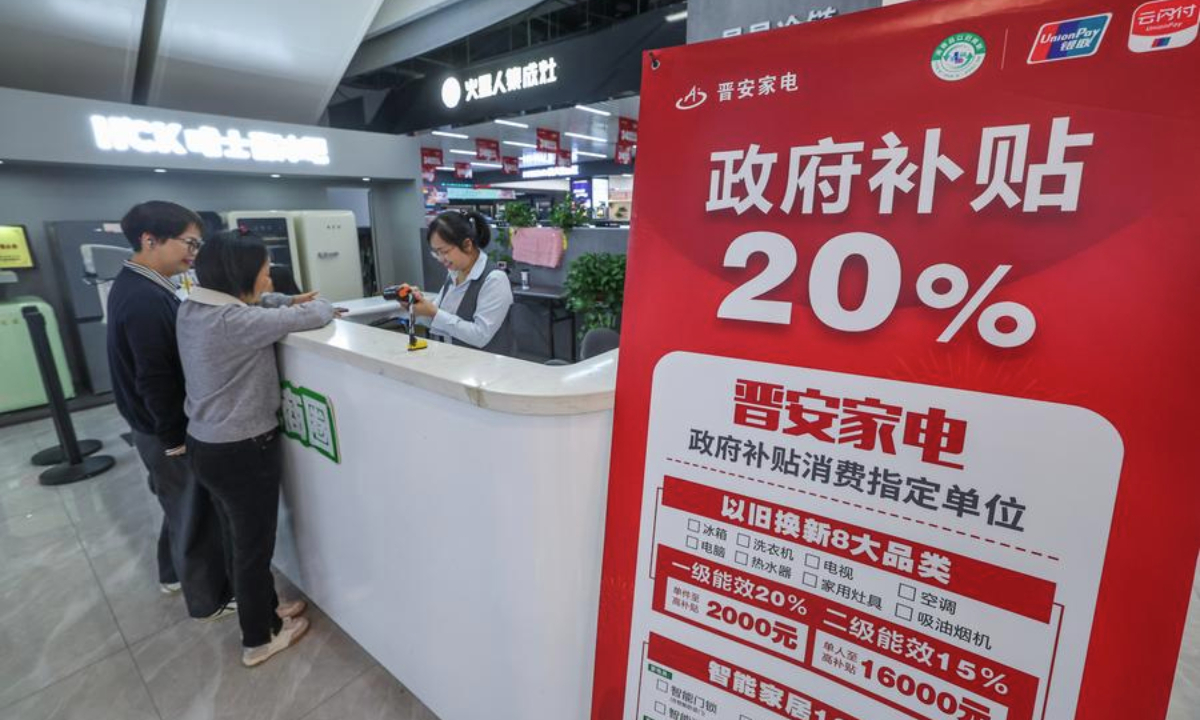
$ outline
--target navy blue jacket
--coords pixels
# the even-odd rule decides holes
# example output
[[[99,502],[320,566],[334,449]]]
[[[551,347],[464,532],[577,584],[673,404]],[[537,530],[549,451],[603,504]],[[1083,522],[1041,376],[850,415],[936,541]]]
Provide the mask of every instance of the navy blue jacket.
[[[176,338],[176,316],[181,301],[155,281],[126,267],[115,278],[108,299],[107,349],[115,401],[119,411],[135,431],[156,436],[165,447],[172,448],[184,444],[188,419],[184,413],[185,385]]]

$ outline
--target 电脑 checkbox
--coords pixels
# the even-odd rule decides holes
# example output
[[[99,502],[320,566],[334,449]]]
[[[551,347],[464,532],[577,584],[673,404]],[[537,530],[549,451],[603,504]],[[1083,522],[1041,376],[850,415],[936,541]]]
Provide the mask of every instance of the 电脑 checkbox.
[[[737,551],[739,552],[735,552],[735,563],[744,566],[748,566],[749,560],[748,553]]]
[[[807,572],[802,574],[802,583],[807,587],[815,589],[818,585],[818,578],[816,574]]]
[[[908,621],[912,620],[914,611],[912,607],[903,604],[897,603],[895,615],[902,620]]]
[[[903,599],[915,602],[917,594],[917,589],[913,586],[907,585],[902,583],[899,586],[898,596]]]
[[[686,547],[693,550],[698,549],[699,545],[699,539],[693,536],[687,536],[685,540]]]

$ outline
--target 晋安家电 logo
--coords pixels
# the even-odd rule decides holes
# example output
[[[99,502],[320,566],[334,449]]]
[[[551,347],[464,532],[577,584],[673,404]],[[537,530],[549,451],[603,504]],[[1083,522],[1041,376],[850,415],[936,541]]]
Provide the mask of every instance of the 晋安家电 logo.
[[[1030,52],[1027,63],[1034,64],[1092,56],[1098,51],[1111,17],[1111,13],[1097,15],[1047,23],[1041,26]]]
[[[677,109],[684,110],[690,110],[698,107],[706,101],[708,96],[706,93],[694,86],[687,93],[677,100],[676,104]]]
[[[961,80],[975,73],[983,64],[986,53],[986,44],[980,35],[968,32],[951,35],[941,42],[934,51],[931,61],[932,70],[939,78],[948,81],[956,81]]]
[[[1196,39],[1200,22],[1200,0],[1157,0],[1140,5],[1135,11],[1131,24],[1128,46],[1132,52],[1143,53],[1180,48],[1190,44]]]

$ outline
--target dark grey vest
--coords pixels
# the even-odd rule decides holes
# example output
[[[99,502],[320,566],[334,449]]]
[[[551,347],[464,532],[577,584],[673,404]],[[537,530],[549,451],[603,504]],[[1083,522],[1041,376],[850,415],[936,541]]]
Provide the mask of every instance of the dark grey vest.
[[[491,272],[499,269],[494,261],[489,258],[483,272],[477,279],[469,280],[464,296],[455,313],[460,319],[473,322],[478,301],[478,297],[484,282]],[[487,352],[515,357],[517,352],[516,336],[512,328],[510,308],[500,326],[489,342],[480,349]],[[443,298],[450,287],[451,281],[448,277],[441,291]],[[447,341],[453,344],[465,345],[466,344],[447,336]]]

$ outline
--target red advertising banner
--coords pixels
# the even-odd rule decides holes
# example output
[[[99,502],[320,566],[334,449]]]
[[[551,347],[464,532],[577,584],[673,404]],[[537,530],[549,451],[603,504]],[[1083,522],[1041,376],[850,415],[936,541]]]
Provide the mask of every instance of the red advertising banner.
[[[638,143],[638,120],[625,117],[618,117],[618,134],[617,143],[620,143],[632,145]]]
[[[561,167],[570,167],[573,163],[572,158],[572,154],[570,150],[558,150],[556,153],[556,166]]]
[[[438,148],[433,148],[421,147],[421,160],[423,168],[432,168],[444,165],[444,157],[442,149]]]
[[[471,164],[468,162],[455,162],[454,167],[455,177],[461,179],[471,179],[473,176],[473,170]]]
[[[475,140],[476,148],[476,158],[481,161],[496,162],[500,162],[500,144],[498,140],[490,139],[478,138]]]
[[[503,171],[504,174],[519,174],[519,160],[517,157],[505,156],[501,158]]]
[[[556,153],[559,151],[560,141],[560,132],[543,128],[536,128],[537,148],[538,152]]]
[[[633,145],[618,141],[615,145],[614,156],[614,162],[618,164],[628,165],[633,163]]]
[[[422,167],[422,178],[424,182],[434,182],[436,178],[436,168],[432,167]]]
[[[832,720],[1163,720],[1166,712],[1200,540],[1196,396],[1200,281],[1200,105],[1186,89],[1200,86],[1199,0],[986,2],[947,0],[883,8],[757,35],[655,51],[643,63],[638,181],[624,304],[592,712],[593,720],[772,717]]]

